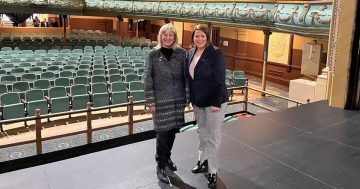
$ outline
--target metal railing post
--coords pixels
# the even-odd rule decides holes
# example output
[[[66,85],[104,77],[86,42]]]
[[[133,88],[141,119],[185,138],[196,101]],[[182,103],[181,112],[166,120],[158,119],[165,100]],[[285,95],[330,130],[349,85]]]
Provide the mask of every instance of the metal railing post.
[[[35,115],[36,119],[35,122],[36,138],[36,147],[37,155],[43,154],[42,153],[42,141],[41,124],[40,113],[40,109],[36,109],[35,111]]]
[[[92,142],[92,115],[91,106],[91,102],[88,102],[87,105],[87,114],[86,118],[87,122],[87,144],[91,144]]]
[[[128,128],[129,132],[128,130],[129,135],[133,134],[133,99],[130,95],[129,99],[128,112]]]
[[[245,88],[244,101],[245,101],[244,104],[244,111],[248,111],[248,90],[249,92],[247,82],[245,85],[246,87]]]

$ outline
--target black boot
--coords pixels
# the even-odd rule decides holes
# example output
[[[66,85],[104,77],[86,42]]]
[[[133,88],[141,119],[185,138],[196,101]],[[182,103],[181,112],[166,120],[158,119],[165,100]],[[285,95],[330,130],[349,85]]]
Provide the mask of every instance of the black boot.
[[[211,189],[216,189],[217,174],[209,174],[208,181],[208,187]]]
[[[173,163],[171,159],[168,159],[167,162],[167,167],[172,171],[177,171],[177,166]]]
[[[163,169],[158,166],[157,167],[157,176],[158,180],[164,183],[169,184],[170,182],[168,176],[166,175],[165,168],[163,168]]]
[[[196,165],[192,168],[191,172],[195,174],[200,173],[204,173],[208,171],[208,161],[206,160],[202,162],[200,161],[198,161]]]

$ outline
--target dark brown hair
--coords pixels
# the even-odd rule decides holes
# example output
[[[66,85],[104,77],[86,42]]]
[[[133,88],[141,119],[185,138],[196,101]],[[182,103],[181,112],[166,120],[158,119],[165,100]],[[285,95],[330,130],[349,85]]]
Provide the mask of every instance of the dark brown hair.
[[[204,32],[206,35],[207,41],[206,46],[207,46],[211,45],[210,38],[208,30],[208,28],[204,26],[200,25],[196,25],[193,30],[191,40],[193,48],[194,46],[194,36],[196,31],[198,30]]]

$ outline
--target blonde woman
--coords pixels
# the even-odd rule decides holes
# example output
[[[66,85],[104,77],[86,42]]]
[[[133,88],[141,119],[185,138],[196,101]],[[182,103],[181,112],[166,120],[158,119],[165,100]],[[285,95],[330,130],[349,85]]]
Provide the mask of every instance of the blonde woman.
[[[158,44],[149,54],[146,60],[144,78],[146,106],[148,110],[153,116],[154,129],[156,133],[156,153],[155,157],[157,164],[157,176],[160,182],[169,184],[169,179],[164,169],[167,167],[172,171],[176,171],[178,169],[171,159],[171,152],[175,138],[175,135],[184,124],[184,110],[186,103],[186,91],[184,75],[185,51],[178,46],[177,32],[172,24],[166,24],[160,28],[158,36]]]

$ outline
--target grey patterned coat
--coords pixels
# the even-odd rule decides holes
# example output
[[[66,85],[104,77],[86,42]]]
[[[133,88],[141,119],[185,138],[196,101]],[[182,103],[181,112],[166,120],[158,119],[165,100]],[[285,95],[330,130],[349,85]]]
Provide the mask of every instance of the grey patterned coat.
[[[145,89],[145,102],[147,107],[155,106],[155,112],[153,115],[154,128],[156,132],[167,131],[177,128],[183,127],[184,123],[184,109],[187,101],[186,100],[186,90],[184,73],[185,59],[186,54],[183,48],[176,48],[173,53],[169,62],[159,49],[153,50],[149,53],[145,63],[144,83]]]

